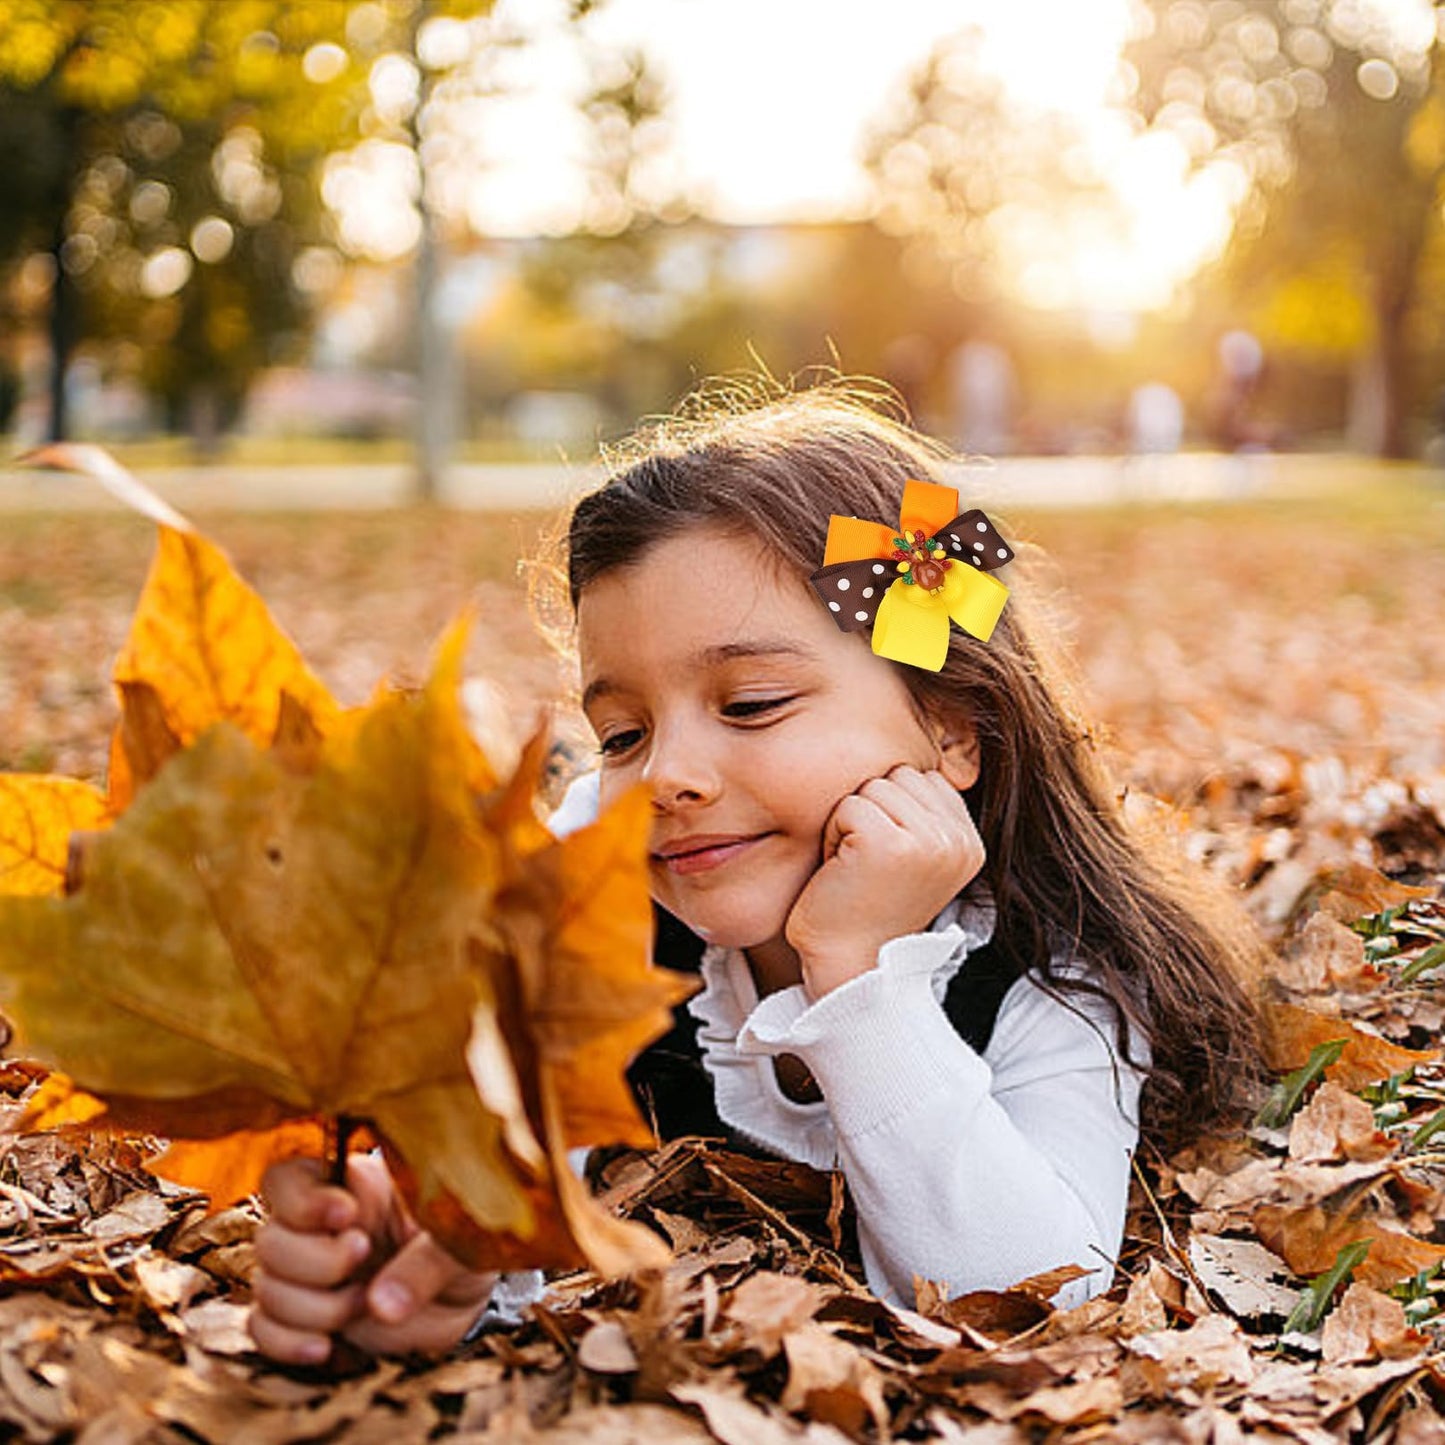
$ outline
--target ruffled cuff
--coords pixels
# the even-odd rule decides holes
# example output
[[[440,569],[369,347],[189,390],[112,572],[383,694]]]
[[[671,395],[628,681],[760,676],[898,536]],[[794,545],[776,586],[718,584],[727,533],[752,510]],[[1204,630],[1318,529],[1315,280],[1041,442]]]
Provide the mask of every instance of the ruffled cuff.
[[[956,1033],[943,1010],[935,978],[954,952],[966,946],[964,931],[954,924],[940,931],[902,936],[881,947],[877,966],[811,1003],[800,985],[772,994],[760,1002],[742,1026],[737,1039],[738,1052],[756,1054],[792,1053],[800,1056],[818,1081],[839,1136],[855,1136],[887,1125],[939,1090],[951,1090],[962,1108],[969,1097],[988,1093],[992,1075],[987,1065]]]

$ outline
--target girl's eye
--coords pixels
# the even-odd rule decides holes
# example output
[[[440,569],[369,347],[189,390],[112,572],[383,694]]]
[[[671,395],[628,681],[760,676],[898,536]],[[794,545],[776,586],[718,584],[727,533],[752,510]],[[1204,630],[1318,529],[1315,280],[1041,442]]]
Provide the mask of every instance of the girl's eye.
[[[640,730],[632,729],[615,733],[602,740],[599,745],[599,752],[605,756],[616,756],[624,753],[631,748],[642,735]]]
[[[728,704],[722,708],[723,716],[741,718],[756,716],[778,708],[796,700],[792,695],[784,697],[742,700]]]

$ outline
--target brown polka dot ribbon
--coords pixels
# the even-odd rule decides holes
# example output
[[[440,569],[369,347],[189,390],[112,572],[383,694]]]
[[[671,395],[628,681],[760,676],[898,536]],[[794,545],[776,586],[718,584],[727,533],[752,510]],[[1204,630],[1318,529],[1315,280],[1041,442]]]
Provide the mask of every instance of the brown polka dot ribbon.
[[[980,509],[959,514],[957,489],[913,480],[906,483],[897,530],[862,518],[831,516],[824,565],[809,579],[841,630],[872,629],[872,651],[890,659],[938,671],[946,658],[951,622],[987,642],[1008,596],[1008,587],[989,574],[1012,560],[1014,553]]]

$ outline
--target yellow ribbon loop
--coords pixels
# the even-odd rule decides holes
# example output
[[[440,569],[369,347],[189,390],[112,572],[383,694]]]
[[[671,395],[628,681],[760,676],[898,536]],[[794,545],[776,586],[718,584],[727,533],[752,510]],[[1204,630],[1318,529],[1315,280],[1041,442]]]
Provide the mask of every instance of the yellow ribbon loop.
[[[935,592],[904,584],[901,578],[892,584],[879,606],[872,632],[872,650],[882,657],[934,671],[940,670],[947,656],[950,619],[979,640],[988,641],[1008,596],[1008,588],[990,575],[954,568],[947,573],[944,585]]]

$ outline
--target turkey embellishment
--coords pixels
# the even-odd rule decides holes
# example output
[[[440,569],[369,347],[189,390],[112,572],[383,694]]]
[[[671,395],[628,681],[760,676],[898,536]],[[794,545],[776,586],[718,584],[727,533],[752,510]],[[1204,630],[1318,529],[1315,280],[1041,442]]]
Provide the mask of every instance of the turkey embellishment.
[[[980,641],[988,641],[1010,590],[991,574],[1016,555],[980,509],[958,514],[957,488],[910,480],[905,486],[897,530],[869,520],[832,515],[830,521],[823,566],[809,580],[844,632],[872,628],[872,651],[892,660],[938,672],[944,664],[953,622]]]

